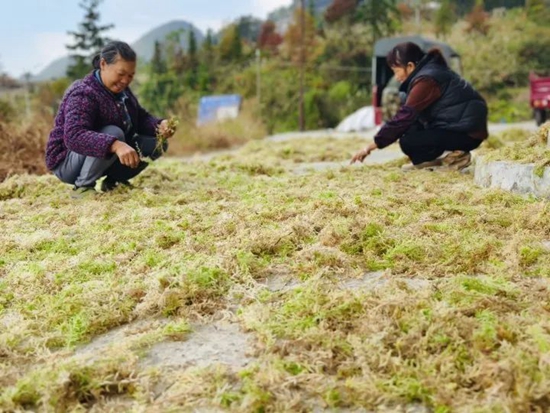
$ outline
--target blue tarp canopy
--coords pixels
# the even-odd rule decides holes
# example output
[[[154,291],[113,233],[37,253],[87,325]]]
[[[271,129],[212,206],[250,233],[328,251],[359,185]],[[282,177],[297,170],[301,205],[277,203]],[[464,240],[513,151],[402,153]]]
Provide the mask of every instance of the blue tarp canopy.
[[[198,119],[197,124],[202,125],[211,122],[229,118],[235,118],[239,112],[242,100],[241,95],[215,95],[213,96],[206,96],[201,98],[199,104]]]

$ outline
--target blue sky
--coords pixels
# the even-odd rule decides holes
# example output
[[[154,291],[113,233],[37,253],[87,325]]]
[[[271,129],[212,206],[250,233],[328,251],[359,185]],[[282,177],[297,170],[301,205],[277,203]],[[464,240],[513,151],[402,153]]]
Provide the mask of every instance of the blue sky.
[[[0,19],[0,70],[17,77],[26,72],[37,73],[55,59],[67,54],[65,45],[72,42],[66,31],[75,30],[83,15],[83,11],[78,5],[80,0],[6,0],[2,0]],[[104,0],[100,7],[101,23],[115,23],[115,27],[108,35],[131,43],[149,30],[170,20],[183,19],[190,21],[203,30],[210,28],[217,30],[237,17],[250,14],[263,18],[271,11],[280,6],[289,5],[292,0]]]

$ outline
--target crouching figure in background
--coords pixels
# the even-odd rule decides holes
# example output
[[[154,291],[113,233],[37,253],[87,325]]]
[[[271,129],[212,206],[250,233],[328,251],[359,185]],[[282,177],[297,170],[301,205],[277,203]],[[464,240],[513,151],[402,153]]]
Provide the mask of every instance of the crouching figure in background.
[[[472,86],[449,68],[445,59],[437,48],[426,53],[415,43],[408,42],[399,44],[388,53],[387,61],[394,73],[395,77],[401,84],[399,91],[406,94],[406,100],[392,119],[386,122],[374,138],[374,142],[355,154],[350,163],[361,162],[374,150],[385,148],[398,140],[402,151],[411,159],[411,164],[403,166],[405,170],[444,167],[460,171],[471,163],[471,151],[477,148],[488,135],[487,122],[488,111],[486,102]],[[445,151],[451,151],[446,156],[442,157]]]

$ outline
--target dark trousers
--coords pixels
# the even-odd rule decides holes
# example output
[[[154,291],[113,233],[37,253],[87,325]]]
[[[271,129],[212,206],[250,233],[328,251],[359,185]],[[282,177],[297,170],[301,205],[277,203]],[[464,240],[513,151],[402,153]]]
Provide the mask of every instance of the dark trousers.
[[[116,155],[114,154],[105,159],[90,157],[70,151],[63,161],[53,172],[62,182],[73,184],[79,187],[88,186],[94,186],[97,180],[103,176],[106,176],[112,180],[117,181],[126,181],[136,176],[146,168],[148,163],[141,161],[137,168],[132,168],[122,165]],[[114,136],[119,140],[124,141],[133,147],[139,149],[143,157],[148,157],[153,160],[159,158],[166,149],[165,146],[161,152],[157,147],[157,139],[151,136],[137,135],[130,139],[126,139],[124,133],[120,128],[111,125],[103,128],[100,132]]]
[[[399,141],[401,149],[411,160],[413,164],[417,165],[424,162],[431,161],[439,157],[446,151],[454,151],[458,150],[462,151],[469,152],[479,147],[482,141],[471,137],[465,133],[461,132],[456,132],[438,129],[430,129],[412,128],[401,137]]]

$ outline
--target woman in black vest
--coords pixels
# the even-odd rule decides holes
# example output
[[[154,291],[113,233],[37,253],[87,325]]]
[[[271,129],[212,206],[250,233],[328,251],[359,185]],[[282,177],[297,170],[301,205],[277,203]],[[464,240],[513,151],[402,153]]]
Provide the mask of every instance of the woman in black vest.
[[[471,161],[470,151],[476,149],[488,135],[487,128],[487,116],[488,112],[486,102],[472,86],[449,68],[441,52],[437,48],[425,53],[414,43],[408,42],[399,44],[388,53],[387,60],[397,79],[401,82],[400,91],[406,94],[406,101],[395,116],[383,126],[374,138],[374,142],[353,156],[351,163],[362,161],[374,150],[384,148],[399,140],[402,151],[410,158],[412,165],[405,165],[404,169],[420,169],[444,166],[457,170],[465,168]],[[452,151],[447,156],[440,158],[445,151]]]

